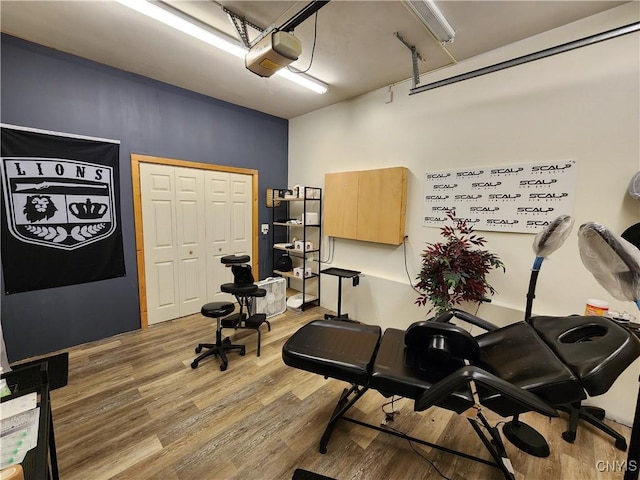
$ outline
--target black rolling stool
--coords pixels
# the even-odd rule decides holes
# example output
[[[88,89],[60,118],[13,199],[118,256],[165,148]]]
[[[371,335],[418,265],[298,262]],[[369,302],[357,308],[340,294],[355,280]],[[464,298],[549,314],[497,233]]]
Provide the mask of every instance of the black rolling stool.
[[[258,335],[257,350],[257,356],[260,356],[261,335],[260,328],[264,323],[270,332],[270,324],[266,319],[266,314],[262,313],[251,314],[253,307],[253,303],[256,298],[266,296],[266,290],[258,287],[254,282],[254,278],[251,271],[251,267],[248,263],[251,258],[247,255],[229,255],[221,258],[221,262],[232,269],[234,282],[222,284],[220,288],[222,292],[234,295],[240,307],[238,313],[228,316],[222,320],[222,328],[247,329],[251,329],[256,331]]]
[[[217,322],[216,337],[216,344],[211,344],[201,343],[196,347],[195,352],[197,354],[201,352],[203,348],[209,349],[197,357],[191,364],[192,369],[197,368],[199,362],[206,357],[213,355],[219,355],[222,362],[219,370],[224,371],[227,369],[228,363],[226,352],[232,350],[239,350],[241,355],[245,355],[245,346],[241,345],[231,344],[229,337],[222,338],[221,327],[222,327],[220,318],[233,312],[235,308],[234,304],[230,302],[212,302],[204,305],[201,309],[201,314],[206,317],[212,318],[216,318]]]

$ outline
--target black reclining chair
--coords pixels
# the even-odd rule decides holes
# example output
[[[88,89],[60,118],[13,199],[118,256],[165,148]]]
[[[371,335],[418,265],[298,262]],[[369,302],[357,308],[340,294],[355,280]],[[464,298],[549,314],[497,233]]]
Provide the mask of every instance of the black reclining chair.
[[[255,298],[266,297],[266,290],[258,287],[254,282],[255,281],[249,264],[250,258],[248,255],[229,255],[221,258],[221,262],[227,266],[231,267],[234,279],[234,283],[226,283],[221,285],[221,291],[227,293],[234,295],[239,305],[239,312],[229,316],[221,320],[222,328],[247,329],[251,329],[256,331],[258,336],[257,349],[257,356],[260,357],[261,339],[261,334],[260,327],[265,323],[270,331],[271,327],[265,313],[258,313],[252,314]]]
[[[504,417],[516,416],[530,410],[550,416],[558,415],[553,406],[578,408],[588,393],[593,395],[605,392],[620,374],[640,355],[640,343],[630,331],[603,317],[536,317],[501,328],[462,311],[457,316],[485,328],[488,333],[472,338],[463,328],[447,323],[457,312],[453,311],[431,321],[416,322],[405,331],[389,328],[381,335],[380,327],[327,320],[316,320],[299,329],[283,346],[283,359],[286,365],[351,383],[353,387],[344,390],[320,442],[320,452],[325,454],[330,436],[337,421],[344,420],[404,438],[409,436],[347,417],[347,412],[368,389],[376,389],[385,396],[397,395],[413,399],[415,411],[421,411],[434,405],[460,413],[475,405],[472,383],[476,385],[478,403]],[[514,475],[497,428],[489,425],[480,410],[476,419],[468,419],[493,458],[492,462],[413,438],[411,440],[499,468],[506,478],[513,479]],[[616,266],[615,282],[627,293],[625,279],[640,283],[640,270],[633,266],[621,268],[618,262],[607,261]],[[613,431],[617,448],[626,449],[625,439]],[[600,428],[598,418],[578,414]]]
[[[343,391],[320,442],[320,452],[325,454],[333,428],[340,419],[413,441],[500,469],[507,480],[515,477],[498,429],[490,425],[479,408],[476,413],[477,419],[468,418],[473,428],[492,457],[491,461],[408,436],[402,433],[347,417],[346,413],[368,389],[374,389],[387,397],[397,395],[414,400],[414,409],[419,412],[435,405],[459,413],[481,405],[505,417],[529,411],[535,411],[547,416],[557,416],[557,412],[548,402],[565,403],[583,397],[583,390],[577,378],[540,339],[529,325],[522,323],[513,332],[513,345],[504,345],[500,356],[491,356],[499,365],[490,365],[485,351],[469,333],[456,325],[427,321],[415,322],[406,331],[390,328],[381,335],[380,327],[333,320],[316,320],[302,327],[283,346],[283,360],[287,365],[350,383],[352,387]],[[531,362],[522,361],[527,355],[536,357],[539,368],[531,369]],[[494,334],[499,338],[506,333],[498,331]],[[478,406],[474,398],[474,390],[477,390]]]
[[[603,226],[589,221],[580,227],[578,234],[580,255],[583,263],[596,279],[611,295],[619,300],[634,302],[640,309],[640,251],[637,247],[611,232]],[[587,358],[564,341],[567,335],[574,335],[572,329],[570,333],[563,333],[562,328],[575,328],[571,324],[559,325],[538,318],[530,320],[532,325],[552,346],[558,355],[579,377],[590,396],[596,396],[606,392],[621,372],[617,372],[618,368],[608,352],[617,346],[612,338],[610,326],[612,322],[607,321],[604,325],[595,326],[590,322],[580,327],[584,331],[591,328],[590,336],[594,338]],[[569,430],[563,433],[563,438],[571,443],[575,439],[578,420],[583,419],[613,437],[617,448],[626,451],[626,443],[622,437],[602,422],[605,412],[597,407],[584,406],[579,402],[561,408],[570,414]],[[619,337],[617,341],[621,349],[623,340]],[[632,340],[638,340],[632,335]]]
[[[546,366],[537,352],[522,350],[522,354],[511,358],[513,347],[524,338],[535,336],[537,342],[544,344],[555,357],[569,369],[578,381],[580,392],[576,391],[564,398],[550,392],[541,391],[537,394],[555,408],[569,413],[569,428],[562,435],[565,440],[572,443],[575,439],[579,419],[583,419],[615,439],[615,447],[623,451],[627,449],[626,439],[612,428],[603,422],[604,412],[600,409],[581,406],[583,401],[589,396],[596,396],[606,393],[623,371],[640,356],[640,341],[630,332],[607,317],[581,316],[557,317],[544,316],[530,317],[527,322],[517,322],[501,329],[469,313],[453,310],[435,319],[436,323],[448,321],[454,317],[478,326],[489,332],[475,337],[481,350],[480,363],[501,377],[519,386],[523,386],[519,377],[526,363],[540,374]],[[517,415],[513,421],[504,423],[503,432],[513,444],[530,454],[543,457],[550,453],[544,439],[518,420]],[[553,379],[542,377],[548,388],[554,389]],[[527,348],[524,344],[518,348]]]
[[[531,317],[536,281],[543,259],[562,245],[574,224],[569,216],[560,216],[538,235],[533,243],[536,254],[527,296],[525,320],[554,353],[579,379],[585,392],[582,397],[566,404],[551,403],[557,408],[569,414],[568,430],[562,433],[563,439],[571,443],[575,441],[579,419],[583,419],[613,438],[617,449],[627,450],[627,442],[623,436],[603,422],[605,411],[599,408],[581,405],[588,396],[596,396],[606,393],[620,375],[640,354],[640,344],[635,336],[608,318],[588,316],[555,317],[545,316]],[[581,256],[585,265],[611,294],[619,299],[635,301],[640,295],[640,273],[639,252],[631,245],[627,246],[603,226],[593,223],[588,223],[580,227],[579,238]],[[547,443],[539,434],[525,424],[519,422],[517,417],[504,425],[503,432],[510,441],[526,452],[538,456],[547,456],[549,452]],[[471,314],[455,309],[434,319],[439,322],[447,322],[454,318],[476,325],[487,331],[495,331],[496,326]],[[476,337],[485,351],[492,351],[489,347],[496,339],[495,335]],[[499,341],[495,346],[496,351],[500,352],[501,346]]]

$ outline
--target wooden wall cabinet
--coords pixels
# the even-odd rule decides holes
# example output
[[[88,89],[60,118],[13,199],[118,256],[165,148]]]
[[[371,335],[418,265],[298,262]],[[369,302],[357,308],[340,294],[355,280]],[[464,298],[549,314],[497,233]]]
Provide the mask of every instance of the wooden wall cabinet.
[[[382,169],[332,173],[325,174],[324,227],[324,233],[329,236],[387,244],[399,245],[403,242],[405,233],[407,175],[407,167],[393,167]]]

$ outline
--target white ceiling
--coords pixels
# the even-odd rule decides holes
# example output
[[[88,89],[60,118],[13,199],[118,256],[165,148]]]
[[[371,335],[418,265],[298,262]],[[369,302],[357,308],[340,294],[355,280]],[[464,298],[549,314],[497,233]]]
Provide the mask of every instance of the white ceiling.
[[[291,118],[412,77],[411,53],[393,34],[398,31],[408,43],[415,45],[424,62],[419,62],[420,73],[425,73],[626,3],[612,0],[600,1],[522,1],[463,1],[439,0],[438,6],[456,31],[455,43],[442,47],[415,18],[401,1],[356,1],[334,0],[319,10],[317,20],[317,41],[312,64],[308,74],[329,85],[329,91],[321,96],[278,77],[261,78],[246,70],[242,61],[112,1],[15,1],[1,0],[0,11],[2,32],[62,51],[283,118]],[[174,7],[234,37],[239,37],[223,10],[223,5],[261,27],[279,26],[304,7],[309,1],[217,1],[200,0],[168,2]],[[295,28],[295,34],[303,43],[303,53],[293,67],[304,69],[309,65],[314,37],[314,16]]]

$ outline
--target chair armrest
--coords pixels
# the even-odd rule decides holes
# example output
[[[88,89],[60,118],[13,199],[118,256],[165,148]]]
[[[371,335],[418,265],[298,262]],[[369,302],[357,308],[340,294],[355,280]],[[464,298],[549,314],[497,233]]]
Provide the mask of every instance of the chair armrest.
[[[441,402],[462,387],[473,381],[497,392],[517,402],[531,410],[536,411],[546,416],[559,417],[557,410],[550,406],[539,397],[510,383],[503,380],[490,373],[475,366],[465,366],[438,382],[414,400],[414,411],[422,411]]]
[[[434,318],[432,321],[443,323],[448,323],[452,318],[456,318],[470,324],[475,325],[487,331],[497,330],[499,327],[481,318],[467,312],[457,309],[452,309]]]

